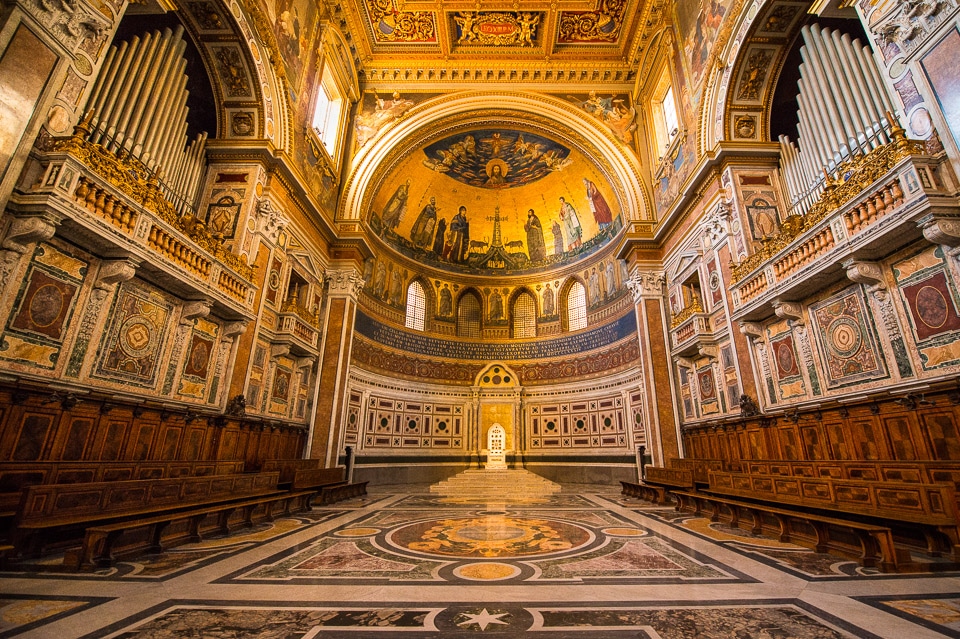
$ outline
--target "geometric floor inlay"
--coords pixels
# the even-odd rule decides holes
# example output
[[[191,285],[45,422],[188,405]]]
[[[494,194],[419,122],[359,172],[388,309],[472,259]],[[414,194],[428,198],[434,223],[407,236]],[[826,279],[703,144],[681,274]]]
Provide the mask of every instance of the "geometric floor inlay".
[[[13,566],[0,573],[0,638],[51,639],[405,639],[490,636],[503,638],[644,639],[815,639],[960,637],[960,574],[884,575],[850,561],[757,536],[691,515],[620,496],[608,486],[582,486],[546,497],[501,499],[498,503],[431,495],[426,486],[370,488],[366,497],[259,525],[232,535],[118,563],[114,568],[94,573],[64,573],[52,556],[33,563],[44,570]]]

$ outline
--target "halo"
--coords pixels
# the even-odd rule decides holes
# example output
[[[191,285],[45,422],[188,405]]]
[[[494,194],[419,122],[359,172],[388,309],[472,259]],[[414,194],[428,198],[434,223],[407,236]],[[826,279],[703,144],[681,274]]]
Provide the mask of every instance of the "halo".
[[[488,177],[492,177],[492,169],[494,165],[499,165],[501,169],[501,175],[504,177],[509,173],[510,169],[510,165],[502,159],[498,158],[494,158],[487,162],[485,169],[486,174]]]

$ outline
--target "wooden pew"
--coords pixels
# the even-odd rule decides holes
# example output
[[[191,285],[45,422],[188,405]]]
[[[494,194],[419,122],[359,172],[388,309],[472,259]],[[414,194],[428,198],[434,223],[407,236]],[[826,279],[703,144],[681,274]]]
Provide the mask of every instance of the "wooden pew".
[[[780,542],[791,542],[811,547],[818,552],[825,553],[831,552],[843,555],[850,555],[847,544],[838,541],[831,531],[841,529],[850,532],[860,544],[859,554],[851,555],[866,567],[876,567],[885,572],[902,572],[916,568],[907,550],[895,547],[893,534],[890,527],[813,513],[784,509],[768,503],[748,502],[702,492],[676,491],[678,510],[691,510],[698,516],[708,513],[711,521],[726,521],[732,528],[739,528],[745,513],[750,517],[750,531],[754,534],[773,534]],[[765,515],[771,516],[777,523],[774,531],[767,525]],[[808,533],[807,528],[813,529],[813,536]]]
[[[957,560],[960,556],[960,524],[955,485],[945,484],[878,482],[721,472],[711,472],[709,492],[775,504],[830,511],[894,526],[900,523],[912,524],[923,532],[929,553],[936,556],[945,553]]]
[[[77,538],[89,527],[201,509],[257,497],[279,494],[277,487],[278,473],[245,474],[72,484],[33,485],[26,488],[15,521],[13,543],[20,554],[39,555],[49,539],[55,536],[59,542]]]
[[[57,461],[53,462],[3,462],[0,466],[0,513],[7,513],[11,516],[19,506],[24,488],[31,485],[89,483],[136,480],[141,479],[163,479],[180,477],[237,474],[243,471],[243,461],[115,461],[97,462]]]
[[[319,495],[324,488],[329,487],[346,485],[344,468],[306,468],[296,470],[291,483],[291,490],[303,490],[310,491],[312,497]],[[320,503],[324,503],[321,498]]]
[[[682,470],[674,468],[667,468],[647,466],[644,480],[638,484],[621,481],[623,487],[622,494],[635,497],[661,505],[669,505],[672,501],[669,494],[674,488],[693,490],[694,486],[693,473],[689,470]]]
[[[65,566],[83,570],[98,567],[110,567],[114,560],[114,548],[124,534],[139,529],[144,529],[149,542],[144,551],[158,553],[164,549],[163,534],[167,527],[178,521],[185,521],[189,525],[185,542],[195,543],[202,540],[201,522],[212,516],[216,516],[215,534],[225,536],[233,532],[229,521],[235,512],[241,512],[240,526],[253,527],[256,509],[263,507],[260,520],[272,521],[277,514],[284,515],[309,509],[309,500],[315,493],[311,490],[273,493],[230,502],[203,506],[189,510],[170,511],[155,516],[122,521],[87,528],[81,548],[76,552],[66,554],[63,562]],[[275,512],[274,508],[279,508],[279,513]]]
[[[668,468],[689,471],[693,474],[693,481],[697,484],[706,485],[709,481],[709,471],[720,471],[725,470],[725,462],[721,460],[707,459],[679,458],[670,458]]]
[[[320,469],[323,460],[315,459],[274,459],[265,461],[262,466],[261,472],[279,472],[280,479],[279,484],[282,485],[291,484],[294,480],[297,471],[304,470]]]
[[[366,490],[368,483],[367,481],[353,483],[344,483],[335,485],[325,486],[320,489],[319,496],[319,503],[322,505],[327,505],[368,494]]]

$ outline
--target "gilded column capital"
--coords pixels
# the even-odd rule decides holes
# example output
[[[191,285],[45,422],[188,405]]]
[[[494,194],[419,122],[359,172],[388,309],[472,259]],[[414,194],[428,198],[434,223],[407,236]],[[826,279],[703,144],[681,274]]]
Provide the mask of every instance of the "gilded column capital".
[[[325,271],[325,279],[328,289],[328,295],[333,296],[344,296],[356,299],[360,294],[365,283],[359,270],[351,267],[336,269],[329,269]]]
[[[664,293],[664,289],[666,282],[665,272],[661,271],[636,271],[625,283],[627,287],[633,295],[635,304],[639,304],[644,298],[661,298]]]

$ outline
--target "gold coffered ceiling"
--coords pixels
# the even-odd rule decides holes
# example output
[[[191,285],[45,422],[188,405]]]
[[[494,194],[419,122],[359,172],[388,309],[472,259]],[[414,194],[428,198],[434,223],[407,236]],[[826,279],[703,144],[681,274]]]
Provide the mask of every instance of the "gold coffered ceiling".
[[[632,86],[638,57],[660,20],[666,0],[562,0],[551,2],[517,1],[505,3],[455,1],[445,2],[416,2],[400,0],[348,0],[335,5],[334,14],[350,34],[365,81],[404,84],[432,84],[492,82],[552,84],[567,85],[571,83]]]

